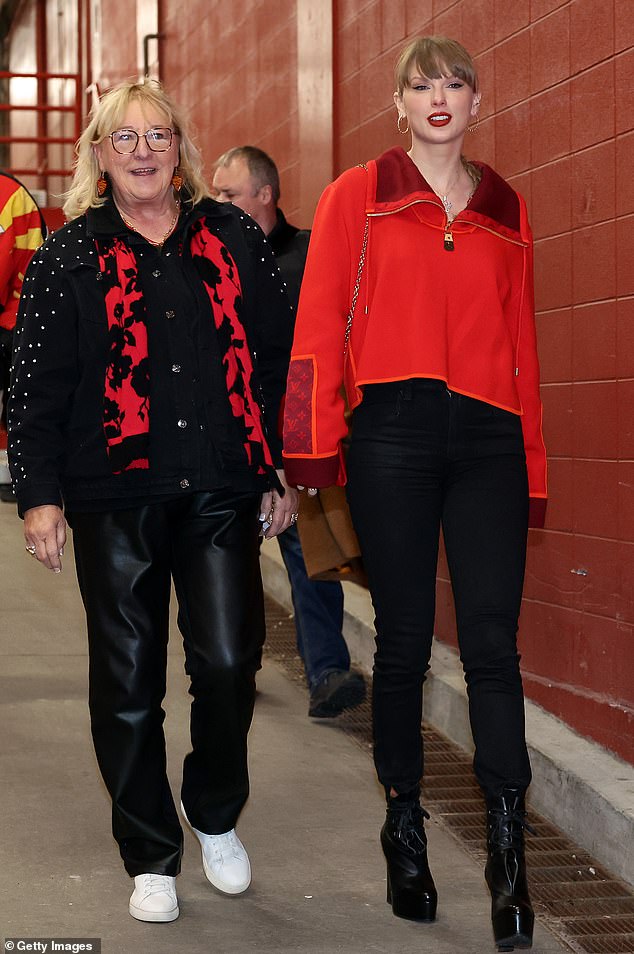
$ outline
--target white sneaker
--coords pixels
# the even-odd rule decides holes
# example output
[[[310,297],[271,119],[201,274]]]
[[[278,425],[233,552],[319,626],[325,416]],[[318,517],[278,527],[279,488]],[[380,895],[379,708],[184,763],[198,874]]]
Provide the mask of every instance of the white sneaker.
[[[218,835],[209,835],[194,828],[189,821],[181,802],[181,809],[184,818],[201,844],[203,869],[206,876],[212,885],[222,892],[231,895],[241,894],[249,887],[251,880],[251,868],[247,852],[234,829]]]
[[[178,918],[179,910],[174,877],[152,873],[147,873],[135,876],[135,889],[131,896],[129,904],[129,913],[138,920],[150,922],[169,922]]]

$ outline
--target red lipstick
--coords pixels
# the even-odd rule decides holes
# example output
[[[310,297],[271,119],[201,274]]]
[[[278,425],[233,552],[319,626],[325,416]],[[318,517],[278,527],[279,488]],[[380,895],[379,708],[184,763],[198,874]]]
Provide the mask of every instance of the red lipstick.
[[[441,127],[447,125],[451,120],[452,116],[447,112],[437,112],[429,115],[427,118],[429,124],[435,127]]]

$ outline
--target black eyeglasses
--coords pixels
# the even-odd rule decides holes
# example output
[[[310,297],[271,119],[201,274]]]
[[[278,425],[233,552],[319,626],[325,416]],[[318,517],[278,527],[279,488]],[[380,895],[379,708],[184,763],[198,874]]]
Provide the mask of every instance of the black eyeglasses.
[[[173,131],[168,127],[153,127],[142,134],[150,150],[156,152],[166,152],[172,145]],[[115,151],[121,154],[131,154],[136,150],[140,136],[136,131],[129,129],[115,130],[109,137]]]

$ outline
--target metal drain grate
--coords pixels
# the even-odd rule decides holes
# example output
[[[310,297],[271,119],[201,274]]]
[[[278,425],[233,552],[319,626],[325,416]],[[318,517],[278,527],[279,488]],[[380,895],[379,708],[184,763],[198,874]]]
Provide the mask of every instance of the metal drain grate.
[[[634,954],[634,891],[593,860],[585,850],[577,847],[549,821],[531,811],[531,822],[538,834],[527,838],[527,857],[530,868],[531,895],[538,916],[552,932],[578,954]],[[423,797],[425,806],[460,838],[466,850],[483,863],[486,856],[484,815],[482,795],[472,773],[471,761],[464,752],[429,725],[425,725],[425,774]],[[280,664],[294,681],[305,685],[303,666],[297,652],[293,617],[282,606],[266,598],[267,638],[265,653]],[[371,705],[367,700],[362,705],[339,716],[336,725],[366,751],[371,752]]]

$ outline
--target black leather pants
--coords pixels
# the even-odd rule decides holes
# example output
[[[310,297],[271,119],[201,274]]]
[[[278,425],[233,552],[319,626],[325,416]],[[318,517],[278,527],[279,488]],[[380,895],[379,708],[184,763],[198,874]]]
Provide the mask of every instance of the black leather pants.
[[[90,663],[89,696],[92,733],[100,770],[113,802],[113,832],[130,876],[146,872],[178,875],[182,850],[182,832],[167,778],[162,701],[165,695],[170,588],[173,579],[179,607],[178,622],[184,640],[186,669],[191,681],[191,752],[184,758],[182,798],[190,823],[210,835],[232,829],[248,796],[247,737],[253,713],[256,671],[260,668],[265,629],[258,546],[260,494],[225,491],[195,493],[181,499],[121,511],[70,514],[79,584],[87,615]]]

